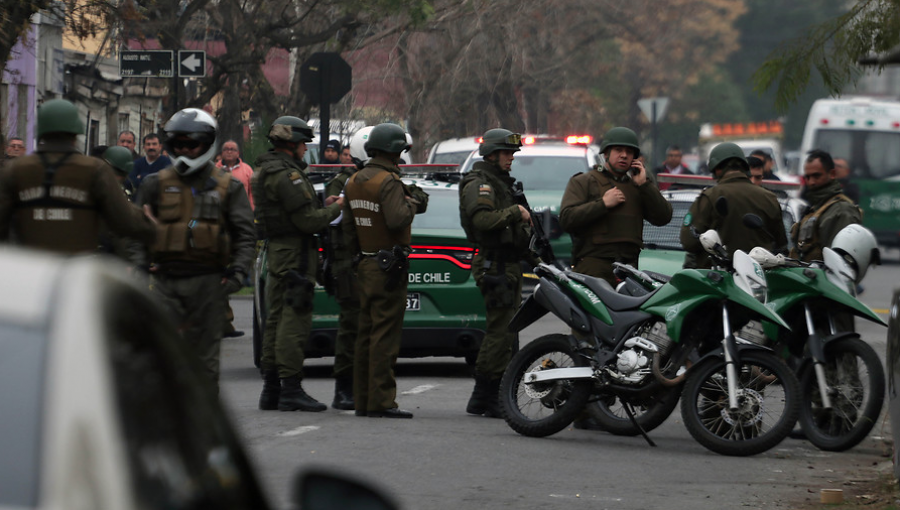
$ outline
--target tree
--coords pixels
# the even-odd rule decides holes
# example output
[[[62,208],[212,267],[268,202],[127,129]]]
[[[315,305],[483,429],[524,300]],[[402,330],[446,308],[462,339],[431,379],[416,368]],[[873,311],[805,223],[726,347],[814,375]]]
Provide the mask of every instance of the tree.
[[[900,43],[900,4],[895,0],[858,0],[846,12],[807,29],[803,35],[773,52],[753,76],[755,91],[762,93],[775,85],[775,107],[782,112],[809,86],[813,69],[821,79],[827,92],[836,96],[849,85],[856,83],[861,74],[858,62],[872,54],[883,54],[896,48]],[[877,68],[885,67],[882,62]]]
[[[5,0],[3,9],[0,9],[0,62],[4,67],[9,58],[12,49],[20,38],[30,28],[30,20],[33,15],[50,5],[50,0]]]

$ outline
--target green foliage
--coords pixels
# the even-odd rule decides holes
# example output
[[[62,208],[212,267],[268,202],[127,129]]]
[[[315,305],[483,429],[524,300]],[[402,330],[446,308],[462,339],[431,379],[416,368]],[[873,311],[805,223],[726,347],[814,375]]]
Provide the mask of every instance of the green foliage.
[[[254,166],[257,158],[266,152],[272,146],[268,140],[267,135],[270,128],[270,123],[264,122],[251,132],[251,136],[245,143],[242,150],[243,157],[243,161],[249,165]]]
[[[838,95],[849,85],[854,84],[862,74],[857,62],[871,53],[885,53],[900,44],[900,4],[894,0],[860,0],[847,12],[810,28],[801,37],[782,46],[770,55],[768,59],[753,76],[754,90],[761,93],[775,85],[775,106],[780,111],[785,111],[800,95],[809,86],[813,70],[817,72],[827,92],[832,95]]]

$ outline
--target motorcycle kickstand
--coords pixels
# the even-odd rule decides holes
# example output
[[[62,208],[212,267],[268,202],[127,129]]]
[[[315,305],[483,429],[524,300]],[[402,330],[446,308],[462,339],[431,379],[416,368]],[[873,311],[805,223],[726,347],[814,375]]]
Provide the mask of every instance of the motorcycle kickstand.
[[[635,417],[632,405],[626,402],[623,402],[623,407],[627,415],[632,423],[642,436],[648,443],[652,448],[657,446],[654,441],[650,438],[644,429],[640,426]]]

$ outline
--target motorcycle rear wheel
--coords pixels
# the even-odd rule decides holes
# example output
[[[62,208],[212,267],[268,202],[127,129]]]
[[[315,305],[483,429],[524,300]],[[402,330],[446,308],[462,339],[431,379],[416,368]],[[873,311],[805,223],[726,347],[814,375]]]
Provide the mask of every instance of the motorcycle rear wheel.
[[[500,387],[500,400],[504,419],[511,428],[522,435],[533,437],[545,437],[556,433],[567,427],[583,409],[590,395],[593,380],[588,379],[551,381],[544,383],[528,384],[523,381],[526,374],[543,369],[590,366],[588,360],[575,354],[566,335],[554,334],[537,338],[523,347],[512,359],[503,376]]]
[[[635,419],[645,432],[649,432],[663,424],[677,407],[681,393],[682,385],[670,388],[666,388],[652,397],[639,402],[632,402],[635,414]],[[635,436],[641,433],[627,416],[622,400],[618,397],[617,396],[602,397],[600,401],[588,404],[587,409],[589,414],[601,427],[605,431],[615,435],[628,436]]]
[[[820,449],[826,451],[844,451],[858,444],[869,434],[880,416],[885,392],[885,377],[878,354],[865,341],[855,338],[831,342],[825,348],[825,371],[827,384],[831,390],[832,409],[824,409],[813,364],[809,362],[800,374],[801,389],[805,398],[801,407],[799,421],[807,438]]]
[[[711,358],[692,368],[682,395],[682,417],[689,432],[700,444],[717,453],[732,456],[749,456],[764,452],[777,445],[791,432],[799,413],[801,395],[799,382],[788,366],[772,353],[757,351],[743,351],[741,355],[741,364],[738,368],[737,392],[738,396],[738,410],[731,410],[729,406],[726,365],[723,358]]]

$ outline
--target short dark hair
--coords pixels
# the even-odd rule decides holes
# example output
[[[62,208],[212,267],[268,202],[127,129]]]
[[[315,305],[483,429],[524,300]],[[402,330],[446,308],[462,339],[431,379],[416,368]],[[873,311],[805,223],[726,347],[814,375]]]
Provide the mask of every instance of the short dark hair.
[[[666,153],[668,153],[674,151],[683,152],[680,147],[680,146],[674,144],[669,146],[666,149]]]
[[[764,162],[772,160],[771,156],[767,151],[760,149],[756,149],[750,153],[750,156],[754,156],[759,158],[763,160]]]
[[[765,163],[764,160],[756,156],[751,155],[747,159],[749,165],[751,169],[754,168],[763,168]]]
[[[833,170],[835,166],[832,156],[827,152],[823,150],[817,149],[813,149],[807,153],[808,155],[805,162],[810,163],[817,159],[821,161],[823,167],[827,172]]]
[[[118,134],[118,138],[122,138],[120,137],[124,134],[129,134],[135,141],[137,138],[134,132],[130,130],[123,130]]]
[[[104,145],[98,145],[91,148],[89,152],[89,156],[100,158],[102,158],[102,156],[109,147],[110,146]]]
[[[160,136],[156,133],[149,133],[143,137],[142,142],[145,143],[149,140],[155,139],[159,140]]]

